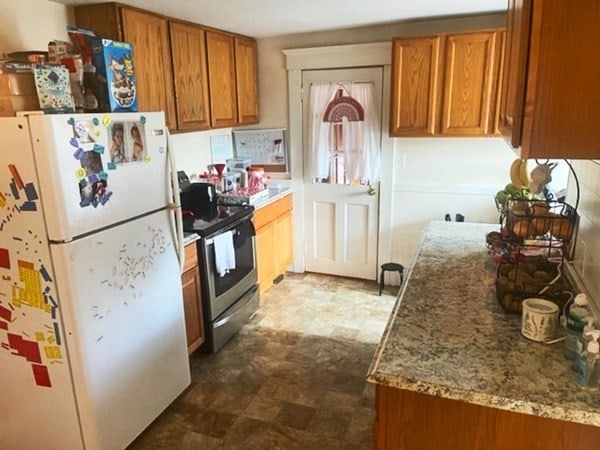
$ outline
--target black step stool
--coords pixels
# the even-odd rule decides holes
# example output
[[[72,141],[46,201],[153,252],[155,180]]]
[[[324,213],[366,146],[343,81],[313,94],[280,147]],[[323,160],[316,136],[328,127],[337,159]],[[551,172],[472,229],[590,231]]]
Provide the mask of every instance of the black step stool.
[[[381,295],[384,285],[384,275],[385,271],[398,271],[400,278],[400,286],[402,286],[403,280],[403,276],[404,266],[400,264],[396,263],[384,263],[381,267],[381,271],[379,283],[379,295]]]

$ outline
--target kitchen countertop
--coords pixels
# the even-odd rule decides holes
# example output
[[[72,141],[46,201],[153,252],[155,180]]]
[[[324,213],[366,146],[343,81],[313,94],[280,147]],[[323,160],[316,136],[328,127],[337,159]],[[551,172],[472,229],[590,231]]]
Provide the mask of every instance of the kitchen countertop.
[[[495,298],[495,266],[489,258],[485,244],[485,233],[498,229],[498,225],[433,221],[429,224],[424,234],[415,262],[401,291],[368,373],[369,382],[505,410],[591,425],[600,426],[600,392],[592,393],[576,388],[576,374],[571,368],[571,362],[562,355],[562,342],[550,345],[529,341],[520,334],[520,314],[505,314]]]
[[[200,236],[196,233],[188,232],[184,232],[183,244],[186,246],[200,239]]]
[[[266,206],[292,193],[291,188],[285,187],[275,189],[269,189],[269,195],[262,198],[254,205],[255,209],[257,210]]]

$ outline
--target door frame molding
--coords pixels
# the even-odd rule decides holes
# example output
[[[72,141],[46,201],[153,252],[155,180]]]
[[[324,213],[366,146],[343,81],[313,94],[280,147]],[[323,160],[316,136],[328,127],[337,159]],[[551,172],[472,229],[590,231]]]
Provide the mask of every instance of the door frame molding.
[[[294,255],[293,271],[301,273],[305,271],[304,182],[303,122],[302,99],[302,71],[312,69],[353,68],[375,66],[383,67],[382,119],[382,151],[379,214],[378,265],[391,260],[392,232],[393,181],[395,153],[394,142],[387,131],[389,120],[391,73],[391,42],[369,43],[283,50],[286,60],[286,69],[288,73],[288,92],[289,132],[291,188],[293,193],[293,217],[294,229],[293,233]],[[388,204],[387,208],[381,207]]]

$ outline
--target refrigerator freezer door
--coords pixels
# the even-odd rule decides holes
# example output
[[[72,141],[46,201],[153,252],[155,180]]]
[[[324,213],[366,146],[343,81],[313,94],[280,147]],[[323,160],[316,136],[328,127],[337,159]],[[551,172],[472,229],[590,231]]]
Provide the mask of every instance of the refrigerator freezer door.
[[[146,113],[47,115],[30,116],[29,121],[35,158],[50,241],[69,241],[76,237],[164,207],[170,202],[172,197],[167,164],[167,130],[162,112]]]
[[[51,252],[59,277],[58,290],[64,305],[66,340],[71,353],[73,378],[81,418],[82,430],[86,449],[124,448],[166,408],[190,383],[189,365],[184,322],[181,278],[173,241],[172,215],[164,210],[70,242],[51,245]]]
[[[57,294],[54,272],[45,230],[26,119],[2,118],[0,122],[3,149],[0,153],[0,413],[0,447],[15,449],[51,448],[77,449],[83,447],[62,320],[62,304]]]

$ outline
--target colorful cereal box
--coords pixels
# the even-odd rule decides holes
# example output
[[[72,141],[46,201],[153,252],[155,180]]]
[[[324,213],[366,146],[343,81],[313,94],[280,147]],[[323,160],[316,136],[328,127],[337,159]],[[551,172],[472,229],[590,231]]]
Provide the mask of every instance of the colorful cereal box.
[[[133,58],[133,49],[130,43],[116,41],[105,39],[92,39],[93,63],[99,76],[99,80],[104,83],[109,103],[108,107],[111,112],[137,112],[137,88],[134,69]]]
[[[40,107],[45,113],[55,114],[56,113],[70,113],[74,112],[74,106],[71,92],[69,74],[68,70],[61,66],[35,64],[33,69],[35,84]]]

